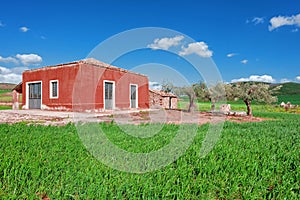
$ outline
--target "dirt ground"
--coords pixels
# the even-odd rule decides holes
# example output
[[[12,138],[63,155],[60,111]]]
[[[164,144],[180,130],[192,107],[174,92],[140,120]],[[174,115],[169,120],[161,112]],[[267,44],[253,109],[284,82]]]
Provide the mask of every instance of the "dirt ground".
[[[227,115],[205,112],[198,112],[188,113],[183,111],[175,110],[144,110],[120,111],[101,113],[87,113],[65,112],[46,111],[36,110],[4,110],[0,112],[0,123],[7,123],[11,124],[21,122],[28,124],[54,125],[58,126],[65,125],[69,123],[84,122],[109,122],[113,121],[118,124],[135,124],[137,125],[143,123],[170,123],[174,124],[191,123],[196,123],[200,125],[207,123],[213,123],[222,122],[226,120],[240,123],[245,122],[259,122],[267,119],[255,117],[241,116],[225,116]]]

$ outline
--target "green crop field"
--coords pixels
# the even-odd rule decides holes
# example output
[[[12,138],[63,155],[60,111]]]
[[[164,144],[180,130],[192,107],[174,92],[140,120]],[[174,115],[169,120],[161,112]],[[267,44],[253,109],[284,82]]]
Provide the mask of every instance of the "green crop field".
[[[8,110],[12,108],[12,106],[0,105],[0,110]]]
[[[300,105],[300,94],[290,94],[286,95],[278,95],[278,101],[279,103],[283,102],[287,103],[288,102],[292,102],[290,103]]]
[[[6,93],[11,92],[11,90],[5,89],[0,89],[0,94],[2,94]]]
[[[1,103],[11,103],[13,99],[12,98],[12,93],[11,89],[1,89],[1,87],[3,87],[7,85],[2,86],[0,82],[0,104]],[[5,110],[13,108],[11,107],[13,106],[1,105],[0,106],[0,110]],[[19,102],[22,103],[22,94],[20,94],[19,98]]]
[[[11,125],[5,124],[0,124],[0,199],[39,199],[46,197],[53,199],[300,199],[300,128],[299,123],[300,115],[284,113],[256,113],[254,115],[274,119],[269,121],[242,124],[230,122],[226,122],[220,138],[211,152],[204,158],[199,157],[201,145],[209,125],[199,126],[197,134],[190,148],[177,160],[160,170],[143,174],[135,174],[117,171],[106,166],[97,160],[86,150],[79,137],[75,126],[70,124],[63,127],[39,126],[20,124]],[[179,125],[166,125],[153,139],[147,138],[143,139],[130,136],[124,133],[114,124],[99,124],[109,139],[121,148],[133,152],[147,152],[152,149],[158,149],[165,145],[175,136]]]
[[[8,93],[12,92],[10,91],[12,90],[4,89],[0,89],[0,102],[11,102],[12,100],[12,95]]]

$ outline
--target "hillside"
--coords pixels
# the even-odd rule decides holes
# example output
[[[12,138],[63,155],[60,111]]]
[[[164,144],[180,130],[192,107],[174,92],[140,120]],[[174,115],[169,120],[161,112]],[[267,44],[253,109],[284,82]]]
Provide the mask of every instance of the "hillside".
[[[0,90],[12,90],[16,85],[17,84],[5,83],[0,83]]]
[[[282,88],[277,92],[279,92],[278,95],[290,95],[299,94],[300,96],[300,85],[299,83],[291,82],[287,82],[289,83],[275,84],[271,84],[271,87],[276,87],[274,86],[282,85]]]
[[[250,83],[256,84],[260,83],[269,84],[271,88],[272,89],[276,87],[281,85],[282,86],[280,90],[277,93],[277,95],[300,95],[300,83],[291,82],[283,83],[275,83],[275,84],[260,82],[252,82]],[[243,82],[237,82],[240,83],[245,83]],[[236,83],[230,83],[233,84],[238,84]]]

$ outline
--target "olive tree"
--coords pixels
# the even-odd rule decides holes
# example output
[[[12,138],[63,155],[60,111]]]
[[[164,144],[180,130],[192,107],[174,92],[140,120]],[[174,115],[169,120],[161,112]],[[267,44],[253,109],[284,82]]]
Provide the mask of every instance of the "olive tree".
[[[165,81],[162,84],[162,90],[166,92],[171,92],[177,95],[178,96],[186,95],[189,99],[189,105],[187,111],[189,112],[193,111],[192,110],[195,106],[194,102],[195,100],[195,93],[193,87],[194,86],[184,86],[178,87],[180,86],[174,86],[173,83]]]
[[[185,86],[183,87],[175,87],[174,91],[176,95],[184,95],[188,96],[189,100],[189,105],[187,111],[187,112],[191,112],[194,107],[195,107],[195,102],[194,104],[195,98],[196,96],[194,91],[193,86]]]
[[[246,82],[244,83],[236,83],[232,85],[232,91],[231,89],[232,95],[231,93],[232,96],[240,99],[243,100],[247,108],[247,115],[249,116],[253,116],[252,109],[251,105],[253,100],[260,102],[270,103],[275,102],[277,101],[277,97],[273,96],[272,95],[274,91],[278,89],[278,88],[271,90],[269,84],[261,83]]]
[[[211,84],[207,86],[205,83],[201,82],[193,85],[194,87],[195,95],[198,96],[196,97],[202,101],[210,101],[211,103],[211,111],[215,111],[217,102],[225,101],[225,99],[227,96],[226,92],[228,89],[226,88],[230,88],[229,85],[219,82],[220,83]],[[231,94],[231,91],[228,93]]]

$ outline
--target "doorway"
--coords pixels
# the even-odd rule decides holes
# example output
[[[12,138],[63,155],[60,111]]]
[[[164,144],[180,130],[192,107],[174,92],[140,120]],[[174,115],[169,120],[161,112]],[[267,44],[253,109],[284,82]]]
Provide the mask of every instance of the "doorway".
[[[29,103],[29,109],[41,109],[41,82],[36,82],[38,83],[29,83],[28,85],[29,91],[28,90],[29,99],[28,97]]]
[[[137,108],[138,103],[137,98],[138,100],[137,95],[137,85],[133,84],[130,84],[130,108]]]
[[[115,94],[114,87],[114,82],[104,81],[104,109],[110,110],[114,109],[114,99],[115,95],[114,92]]]

